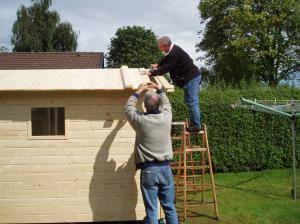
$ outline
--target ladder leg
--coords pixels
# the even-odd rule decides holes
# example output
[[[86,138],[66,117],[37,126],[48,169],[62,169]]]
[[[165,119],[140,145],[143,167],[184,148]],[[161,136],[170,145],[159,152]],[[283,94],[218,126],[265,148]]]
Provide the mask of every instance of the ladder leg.
[[[182,156],[182,142],[180,148],[179,159],[177,169],[176,185],[175,191],[176,189],[175,198],[175,204],[177,201],[178,197],[176,193],[180,190],[179,187],[179,183],[181,172]]]
[[[204,179],[205,171],[204,167],[205,161],[205,153],[203,152],[201,152],[201,167],[202,165],[201,174],[202,174],[201,179],[201,186],[202,184],[201,188],[201,192],[202,196],[201,198],[203,203],[204,201]]]
[[[216,194],[214,179],[212,167],[211,158],[209,147],[207,136],[207,131],[205,126],[204,130],[205,128],[205,135],[207,148],[208,160],[209,165],[209,169],[211,180],[212,188],[212,192],[213,196],[214,204],[216,219],[218,219],[219,218],[218,213],[217,203]]]
[[[186,178],[187,173],[186,160],[187,160],[186,155],[187,157],[186,152],[186,136],[185,131],[186,127],[184,124],[183,137],[183,158],[184,156],[183,160],[184,164],[183,163],[184,167],[184,207],[183,205],[184,213],[184,220],[186,220],[187,216],[187,191],[186,180],[187,176]]]
[[[202,192],[201,192],[202,194],[202,202],[204,202],[204,179],[205,171],[204,167],[205,163],[205,152],[201,152],[201,163],[202,169],[201,168],[202,179],[201,177],[202,190],[201,188]],[[202,146],[205,148],[207,148],[205,133],[201,135],[202,139]]]

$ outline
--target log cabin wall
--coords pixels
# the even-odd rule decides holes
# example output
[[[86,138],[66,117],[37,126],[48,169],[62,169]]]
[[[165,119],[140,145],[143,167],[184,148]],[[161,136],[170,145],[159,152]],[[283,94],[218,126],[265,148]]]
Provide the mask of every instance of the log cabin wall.
[[[78,92],[65,94],[57,93],[0,93],[0,223],[7,223],[75,222],[138,220],[142,220],[145,215],[144,207],[139,189],[139,174],[135,169],[133,156],[135,133],[126,120],[122,110],[125,103],[131,93],[127,92],[112,92],[105,91],[96,93],[82,93]],[[65,115],[65,135],[55,136],[32,136],[31,108],[44,108],[63,107]]]

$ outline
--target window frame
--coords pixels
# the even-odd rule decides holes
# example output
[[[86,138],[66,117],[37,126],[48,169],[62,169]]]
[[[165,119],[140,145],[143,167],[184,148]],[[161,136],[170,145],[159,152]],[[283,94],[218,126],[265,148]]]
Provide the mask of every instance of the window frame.
[[[28,132],[28,139],[37,140],[65,140],[69,138],[69,133],[68,120],[66,114],[67,109],[66,105],[51,105],[47,104],[49,105],[30,105],[28,109]],[[64,116],[65,134],[63,135],[42,135],[38,136],[32,135],[32,126],[31,113],[31,109],[34,108],[52,108],[54,107],[63,107],[64,109]]]

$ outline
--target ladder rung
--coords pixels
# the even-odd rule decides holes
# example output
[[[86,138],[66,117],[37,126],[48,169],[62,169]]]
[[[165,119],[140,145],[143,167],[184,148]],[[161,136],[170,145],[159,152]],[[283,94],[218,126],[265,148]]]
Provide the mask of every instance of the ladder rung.
[[[207,148],[196,147],[190,148],[192,147],[187,147],[186,150],[186,152],[202,152],[207,151]]]
[[[202,189],[191,190],[190,188],[190,190],[186,190],[187,193],[198,193],[202,192]],[[176,195],[183,195],[184,193],[184,191],[182,190],[178,190],[177,192],[176,190]]]
[[[202,165],[202,161],[198,161],[195,160],[191,161],[186,161],[186,165],[187,165],[191,163],[195,165],[193,166],[197,166],[194,164],[196,164],[200,166]],[[182,160],[181,163],[182,167],[184,164],[184,163]],[[179,161],[178,163],[177,161],[178,165],[180,165]]]
[[[174,140],[182,140],[182,137],[180,136],[171,136],[171,139]]]
[[[173,152],[174,155],[179,154],[180,154],[182,153],[178,150],[174,151]]]
[[[185,122],[172,122],[172,125],[185,125],[187,123]]]
[[[205,131],[201,130],[198,132],[191,133],[186,131],[185,134],[188,135],[202,134],[204,134],[204,132]]]
[[[198,204],[194,203],[196,204],[190,204],[186,203],[186,206],[193,207],[199,206],[210,205],[214,205],[214,202],[201,202]]]
[[[204,192],[202,191],[211,190],[207,188],[205,190],[205,188],[203,189],[187,189],[185,192],[188,194],[186,195],[190,195],[194,193],[198,194]],[[179,196],[180,196],[184,195],[184,191],[182,190],[178,190],[177,192],[176,190],[176,195]]]
[[[199,187],[204,187],[207,186],[205,187],[210,186],[213,184],[208,183],[198,184],[186,183],[186,185],[183,184],[185,183],[178,183],[179,186],[184,186]]]
[[[204,176],[201,174],[197,175],[187,175],[186,178],[198,178]],[[184,175],[180,175],[176,177],[183,178],[184,178]]]
[[[207,165],[203,165],[205,166],[201,165],[199,166],[189,166],[183,167],[185,166],[178,167],[178,169],[186,169],[184,168],[191,169],[202,169],[209,168],[209,166]]]

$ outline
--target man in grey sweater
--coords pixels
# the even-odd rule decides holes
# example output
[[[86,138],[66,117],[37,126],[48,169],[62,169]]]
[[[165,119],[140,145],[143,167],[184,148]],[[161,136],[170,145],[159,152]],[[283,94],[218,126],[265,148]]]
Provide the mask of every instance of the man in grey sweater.
[[[151,82],[141,86],[132,96],[130,96],[124,108],[124,111],[129,122],[135,131],[136,132],[135,149],[135,162],[138,169],[141,169],[140,184],[146,211],[145,224],[157,224],[157,198],[159,199],[165,214],[167,224],[178,224],[178,220],[174,203],[174,190],[173,177],[169,163],[173,156],[171,140],[170,135],[172,119],[172,112],[170,103],[165,93],[155,84]],[[156,89],[158,92],[150,91],[144,94],[144,105],[146,109],[145,113],[137,110],[136,105],[141,93],[151,89]]]

